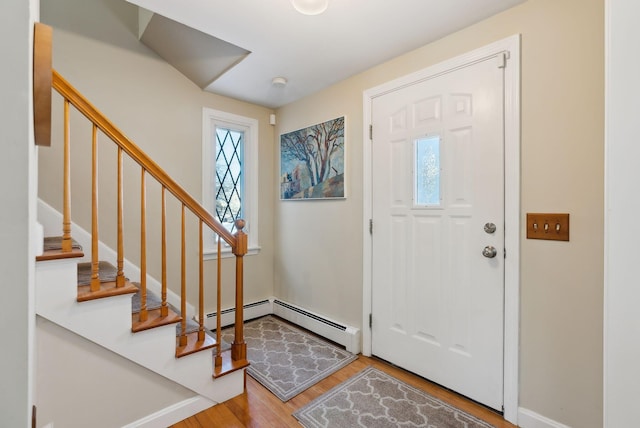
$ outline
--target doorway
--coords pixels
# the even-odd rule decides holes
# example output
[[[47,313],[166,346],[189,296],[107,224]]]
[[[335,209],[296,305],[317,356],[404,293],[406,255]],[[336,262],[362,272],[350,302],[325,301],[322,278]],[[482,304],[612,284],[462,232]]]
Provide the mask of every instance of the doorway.
[[[501,335],[492,337],[492,350],[485,361],[500,360],[500,365],[494,365],[491,378],[499,384],[487,388],[478,377],[471,382],[477,391],[491,390],[491,400],[478,399],[499,410],[504,409],[505,420],[514,421],[517,417],[518,389],[519,217],[519,36],[514,36],[366,91],[364,95],[365,132],[372,123],[373,139],[364,148],[364,213],[365,219],[363,289],[364,325],[374,324],[372,329],[363,328],[363,348],[365,355],[375,354],[448,386],[452,378],[467,376],[466,369],[448,364],[454,355],[463,360],[482,347],[463,336],[470,333],[468,321],[459,321],[470,315],[469,309],[478,306],[470,285],[473,281],[454,281],[457,287],[441,287],[432,284],[446,284],[443,278],[464,275],[473,279],[475,269],[488,268],[491,277],[488,281],[498,292],[492,294],[493,306],[498,301],[499,317],[492,319],[490,329],[497,329]],[[462,147],[470,144],[469,124],[453,123],[450,131],[425,125],[429,120],[440,121],[449,107],[462,114],[472,111],[473,96],[483,97],[466,87],[456,88],[453,80],[468,81],[474,73],[464,75],[474,67],[483,67],[487,70],[499,70],[502,88],[499,95],[505,109],[500,112],[499,139],[504,142],[504,152],[489,150],[496,158],[476,159],[479,153],[460,157]],[[498,175],[504,182],[491,184],[489,192],[500,197],[498,213],[482,214],[475,220],[463,211],[478,202],[463,184],[485,179],[483,170],[478,177],[457,176],[451,173],[452,162],[456,157],[461,162],[498,162]],[[448,250],[448,256],[436,247],[421,245],[430,233],[435,234],[429,242],[457,239],[459,243],[475,242],[461,249],[472,260],[471,267],[459,258],[457,268],[451,264],[457,255]],[[436,298],[450,299],[456,293],[463,306],[454,309],[458,316],[456,322],[444,317]],[[385,219],[376,199],[378,188],[386,186],[385,209],[405,207],[405,212]],[[416,159],[427,152],[431,160],[431,172],[419,177]],[[394,105],[388,110],[383,131],[378,131],[376,112],[389,102]],[[456,338],[451,342],[439,342],[443,329],[432,327],[439,322],[457,327],[445,329]],[[443,84],[452,85],[453,99],[445,102],[437,90]],[[404,95],[415,97],[411,111],[398,100]],[[458,220],[454,225],[448,220],[444,228],[434,226],[452,216]],[[429,272],[436,276],[425,289],[423,279]],[[418,116],[425,126],[415,128],[409,123]],[[429,352],[439,347],[448,349],[449,356]],[[376,145],[378,137],[387,140],[388,145],[380,150]],[[459,143],[452,154],[446,144],[453,139]],[[385,179],[376,181],[380,166],[389,165],[382,175]],[[427,190],[428,198],[418,191],[420,180]],[[408,132],[401,138],[392,133],[405,128]],[[474,393],[464,390],[458,391],[478,400]],[[392,202],[399,195],[404,195],[404,203]],[[394,290],[392,294],[381,294],[385,288]],[[404,123],[402,109],[410,113]],[[433,367],[443,368],[438,374],[433,374]],[[435,269],[436,264],[448,267],[444,270]],[[422,236],[420,242],[411,239],[415,235]],[[456,380],[450,387],[460,390]],[[404,304],[416,301],[412,309]],[[453,206],[457,212],[446,212]]]

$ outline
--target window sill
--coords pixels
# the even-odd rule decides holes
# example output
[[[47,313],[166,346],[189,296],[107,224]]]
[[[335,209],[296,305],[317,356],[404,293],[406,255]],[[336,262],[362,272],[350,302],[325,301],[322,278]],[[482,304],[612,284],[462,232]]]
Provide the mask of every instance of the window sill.
[[[217,259],[217,249],[204,249],[204,260],[213,260]],[[231,258],[236,256],[232,252],[230,247],[222,248],[221,254],[221,258],[225,259],[226,258]],[[246,256],[252,255],[256,255],[260,252],[261,248],[260,246],[249,246]]]

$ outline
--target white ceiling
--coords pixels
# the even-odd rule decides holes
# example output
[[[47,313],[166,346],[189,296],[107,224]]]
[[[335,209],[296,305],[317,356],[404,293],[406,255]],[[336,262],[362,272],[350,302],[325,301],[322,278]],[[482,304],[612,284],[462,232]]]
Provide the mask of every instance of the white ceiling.
[[[419,47],[525,1],[519,0],[331,0],[326,13],[316,16],[306,16],[295,11],[288,0],[128,0],[127,1],[249,51],[248,55],[207,87],[208,91],[274,108],[287,104],[390,59]],[[273,86],[271,80],[277,76],[285,77],[289,83],[284,87]]]

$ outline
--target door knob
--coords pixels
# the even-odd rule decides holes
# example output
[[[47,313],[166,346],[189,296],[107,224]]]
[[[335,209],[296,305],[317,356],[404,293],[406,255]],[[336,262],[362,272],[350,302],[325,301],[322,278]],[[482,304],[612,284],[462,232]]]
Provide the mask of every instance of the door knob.
[[[493,223],[489,223],[491,222],[484,224],[484,231],[488,234],[493,234],[496,230],[496,225]]]
[[[495,247],[491,246],[485,246],[482,252],[483,256],[489,258],[493,258],[497,255],[497,251]]]

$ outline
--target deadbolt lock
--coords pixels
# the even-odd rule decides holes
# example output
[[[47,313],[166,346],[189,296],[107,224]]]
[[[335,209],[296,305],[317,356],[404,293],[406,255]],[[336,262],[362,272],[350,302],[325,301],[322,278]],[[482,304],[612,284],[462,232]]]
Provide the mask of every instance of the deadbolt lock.
[[[493,223],[489,222],[484,225],[484,231],[488,234],[493,234],[496,230],[496,225]]]

